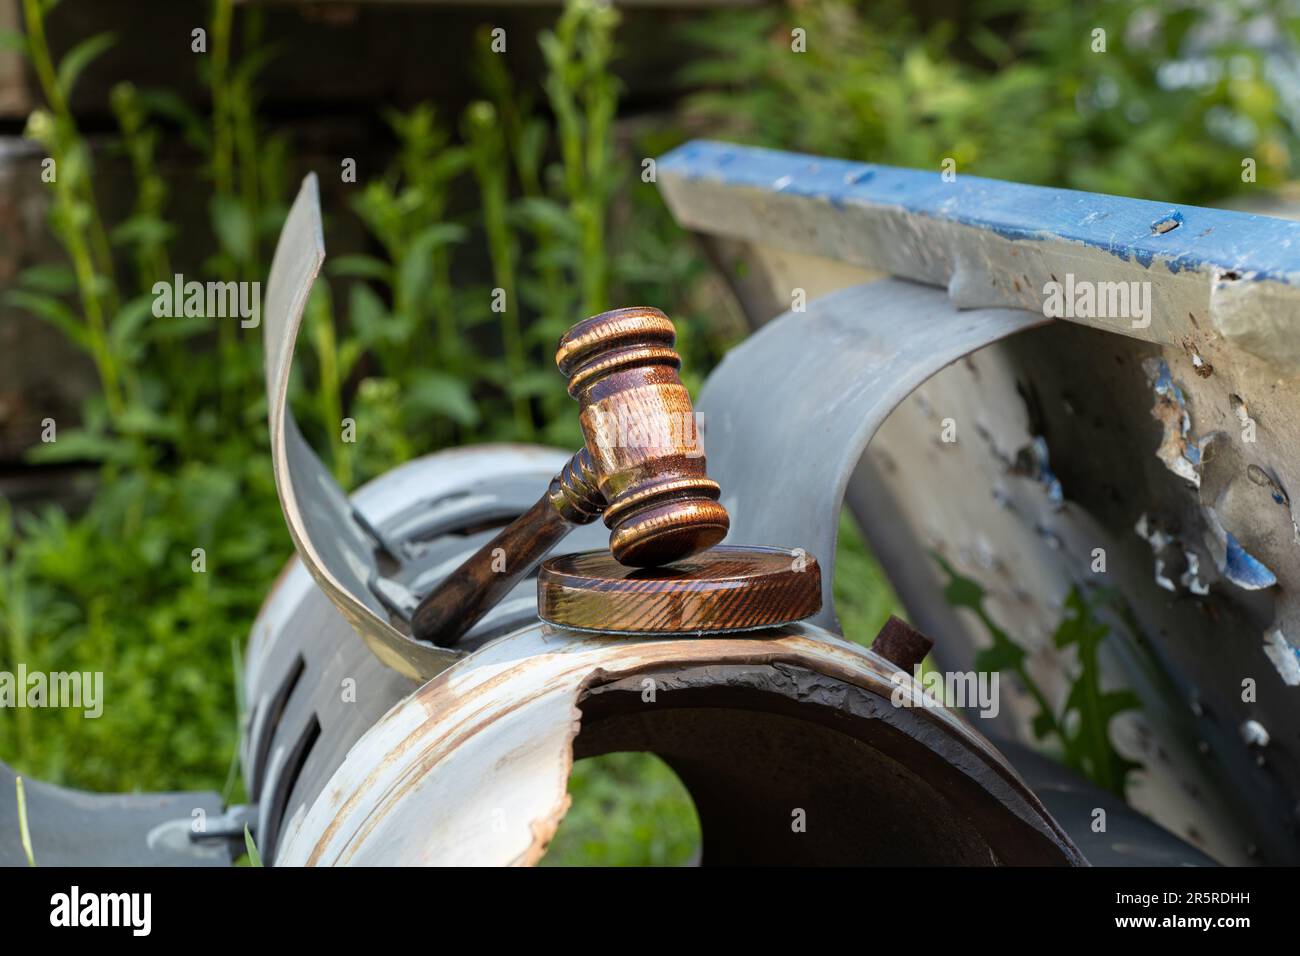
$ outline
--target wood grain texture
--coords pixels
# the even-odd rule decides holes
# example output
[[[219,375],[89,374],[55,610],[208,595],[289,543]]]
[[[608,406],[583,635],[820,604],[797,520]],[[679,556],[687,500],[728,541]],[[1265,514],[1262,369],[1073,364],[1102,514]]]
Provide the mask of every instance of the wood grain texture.
[[[779,626],[809,617],[821,608],[821,574],[816,560],[803,552],[772,548],[718,547],[691,558],[657,569],[634,569],[621,565],[608,553],[594,551],[556,557],[544,562],[538,577],[538,615],[544,622],[565,628],[610,633],[657,634],[707,634]]]
[[[688,557],[716,545],[729,530],[729,517],[719,501],[720,487],[705,474],[705,462],[690,398],[678,375],[680,358],[674,349],[675,331],[671,321],[657,309],[634,307],[601,313],[571,327],[558,343],[557,364],[568,380],[568,390],[579,401],[586,444],[554,479],[542,499],[426,594],[412,615],[411,632],[416,639],[450,647],[511,590],[574,527],[605,515],[613,557],[626,566],[653,567]]]
[[[516,586],[574,527],[594,521],[604,509],[605,502],[595,484],[590,459],[585,448],[576,453],[552,480],[547,492],[529,510],[505,528],[424,596],[413,614],[410,627],[415,638],[449,648]]]
[[[580,408],[580,420],[600,490],[608,503],[603,520],[611,530],[610,548],[617,561],[635,567],[658,567],[702,551],[720,542],[729,530],[729,515],[719,502],[720,486],[707,476],[703,445],[691,399],[679,376],[681,360],[674,347],[675,331],[672,322],[658,308],[630,307],[601,313],[571,327],[560,340],[555,360]]]

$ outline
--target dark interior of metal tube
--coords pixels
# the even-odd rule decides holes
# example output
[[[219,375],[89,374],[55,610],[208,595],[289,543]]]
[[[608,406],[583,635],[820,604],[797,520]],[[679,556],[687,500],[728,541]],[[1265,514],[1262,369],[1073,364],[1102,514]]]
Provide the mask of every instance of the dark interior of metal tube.
[[[892,706],[888,698],[831,677],[784,664],[711,666],[642,674],[588,687],[580,701],[582,720],[574,751],[575,760],[621,751],[646,751],[658,755],[676,772],[695,802],[703,833],[702,865],[1065,865],[1071,860],[1032,797],[964,739],[918,710]],[[646,701],[647,678],[655,681],[654,701]]]

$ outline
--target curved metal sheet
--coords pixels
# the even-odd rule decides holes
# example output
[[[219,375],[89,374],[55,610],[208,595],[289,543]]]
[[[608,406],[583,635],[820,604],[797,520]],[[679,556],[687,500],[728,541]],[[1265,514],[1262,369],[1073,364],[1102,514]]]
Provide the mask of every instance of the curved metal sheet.
[[[579,708],[586,692],[636,675],[706,669],[720,692],[735,691],[734,680],[771,665],[785,665],[819,675],[823,686],[835,682],[865,690],[874,703],[865,712],[837,707],[841,729],[856,721],[888,725],[904,736],[914,753],[931,755],[932,764],[963,793],[997,808],[998,825],[983,834],[995,844],[1013,830],[1062,862],[1083,863],[1073,845],[995,749],[951,712],[939,707],[905,708],[891,704],[897,670],[884,659],[816,627],[796,626],[741,639],[612,640],[534,625],[490,643],[395,706],[354,747],[311,809],[290,824],[276,865],[436,865],[531,864],[539,861],[568,807],[567,783],[582,715]]]
[[[839,516],[849,478],[878,427],[905,397],[943,367],[988,344],[1047,321],[1040,315],[1009,309],[958,310],[942,291],[897,280],[883,280],[835,292],[809,303],[806,312],[787,312],[730,351],[708,379],[696,405],[702,414],[710,475],[723,487],[722,501],[732,518],[727,544],[804,548],[824,568],[822,609],[811,621],[838,632],[833,596],[834,561]]]
[[[297,558],[292,559],[269,594],[252,628],[244,675],[250,720],[240,751],[251,801],[263,802],[263,778],[270,779],[270,762],[279,748],[287,751],[318,725],[320,733],[297,767],[289,767],[283,814],[288,819],[314,801],[351,747],[388,709],[420,685],[385,666],[368,649]],[[566,452],[532,445],[490,444],[442,451],[407,462],[363,485],[349,500],[406,561],[391,580],[419,589],[474,552],[494,534],[491,528],[482,529],[485,518],[507,520],[527,509],[570,455]],[[529,577],[472,629],[460,643],[464,651],[536,621],[535,579]],[[556,550],[597,548],[607,535],[599,525],[578,528]],[[264,860],[274,861],[277,848],[264,830],[257,837]]]
[[[411,678],[428,678],[458,658],[457,653],[419,642],[402,633],[390,622],[388,612],[368,583],[379,576],[375,553],[376,544],[354,518],[348,499],[299,432],[287,400],[294,349],[305,305],[325,257],[316,176],[307,176],[283,228],[270,269],[264,319],[268,419],[276,483],[283,512],[299,556],[316,582],[377,656],[390,667]]]

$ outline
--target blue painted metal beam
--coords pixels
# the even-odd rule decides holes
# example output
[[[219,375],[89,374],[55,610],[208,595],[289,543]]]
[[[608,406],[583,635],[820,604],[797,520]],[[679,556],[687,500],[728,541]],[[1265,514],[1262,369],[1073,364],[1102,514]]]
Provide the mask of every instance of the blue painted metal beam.
[[[1300,286],[1300,223],[1238,212],[1011,183],[958,173],[954,180],[945,182],[939,171],[923,171],[701,140],[686,144],[657,159],[659,175],[822,200],[837,208],[852,206],[887,207],[939,221],[964,225],[1012,240],[1060,239],[1081,243],[1144,266],[1159,265],[1174,273],[1189,269],[1238,272],[1243,279],[1267,279]]]

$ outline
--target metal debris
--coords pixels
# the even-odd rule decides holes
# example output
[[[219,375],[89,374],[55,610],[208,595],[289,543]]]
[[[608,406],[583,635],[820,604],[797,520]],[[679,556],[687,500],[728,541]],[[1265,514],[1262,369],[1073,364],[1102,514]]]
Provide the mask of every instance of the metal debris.
[[[1293,646],[1288,642],[1279,628],[1266,635],[1264,649],[1265,653],[1276,669],[1284,682],[1289,686],[1300,686],[1300,650]]]
[[[1162,550],[1172,539],[1153,524],[1145,512],[1139,518],[1134,529],[1137,534],[1149,543],[1154,551]]]
[[[1256,720],[1250,719],[1245,721],[1240,725],[1239,730],[1242,739],[1248,746],[1265,747],[1269,744],[1270,736],[1265,727]]]
[[[1166,572],[1167,560],[1160,556],[1174,544],[1174,539],[1156,526],[1144,511],[1133,530],[1150,545],[1154,556],[1154,579],[1158,586],[1172,593],[1177,593],[1178,587]]]
[[[1192,593],[1199,596],[1203,596],[1209,593],[1209,586],[1199,579],[1199,558],[1195,551],[1185,550],[1184,554],[1187,564],[1187,569],[1180,578],[1180,583]]]

